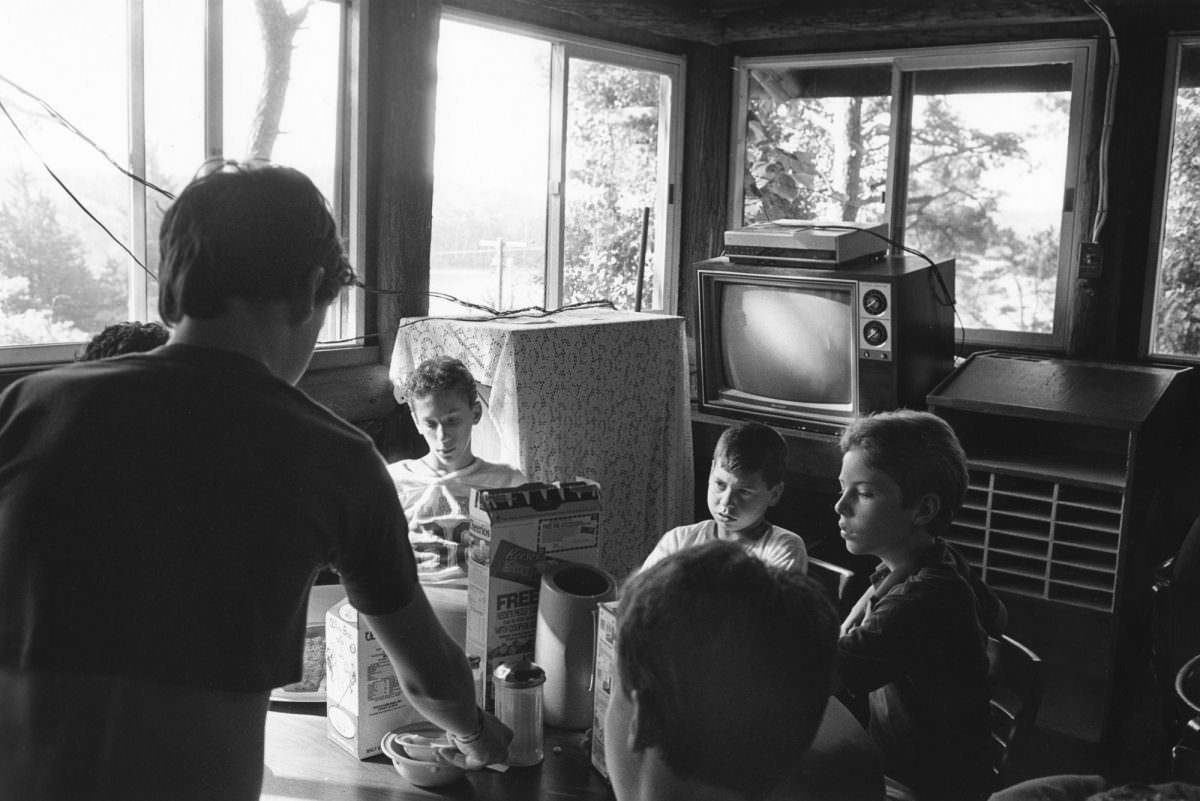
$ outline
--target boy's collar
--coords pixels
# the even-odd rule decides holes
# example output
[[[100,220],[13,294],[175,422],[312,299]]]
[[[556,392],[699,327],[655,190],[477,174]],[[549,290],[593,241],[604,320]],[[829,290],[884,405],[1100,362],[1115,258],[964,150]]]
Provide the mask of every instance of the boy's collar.
[[[942,560],[946,550],[944,541],[936,536],[932,543],[916,552],[911,559],[894,571],[882,562],[872,574],[870,580],[875,589],[875,598],[881,597],[887,593],[891,588],[904,581],[922,567],[933,564],[939,564]]]

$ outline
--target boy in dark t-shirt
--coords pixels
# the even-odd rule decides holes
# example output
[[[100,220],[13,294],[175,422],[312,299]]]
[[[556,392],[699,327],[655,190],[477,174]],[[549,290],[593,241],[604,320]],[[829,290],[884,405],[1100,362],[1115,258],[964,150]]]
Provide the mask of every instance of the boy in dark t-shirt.
[[[841,626],[837,673],[846,690],[869,695],[871,734],[882,754],[889,779],[914,792],[921,801],[965,801],[986,797],[990,786],[987,635],[1001,633],[1006,617],[1002,603],[971,572],[968,565],[940,536],[961,504],[967,481],[965,454],[947,422],[927,412],[900,410],[857,419],[842,435],[841,495],[835,505],[841,533],[850,554],[878,556],[880,562],[870,585]]]

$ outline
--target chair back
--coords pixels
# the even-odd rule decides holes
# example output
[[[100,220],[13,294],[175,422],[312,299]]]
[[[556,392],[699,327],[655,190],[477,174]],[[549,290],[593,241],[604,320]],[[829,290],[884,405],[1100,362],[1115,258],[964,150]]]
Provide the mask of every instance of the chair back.
[[[1171,758],[1170,778],[1174,781],[1196,785],[1200,785],[1200,717],[1195,717],[1188,721],[1179,740],[1172,749]]]
[[[1029,648],[1008,635],[988,638],[989,683],[991,692],[990,707],[990,721],[992,745],[992,771],[998,786],[1002,786],[1004,772],[1013,751],[1019,749],[1034,729],[1044,689],[1043,661]]]
[[[848,597],[847,592],[855,575],[853,570],[827,561],[816,558],[810,555],[807,560],[807,574],[823,586],[839,613],[839,619],[844,618],[857,598]]]

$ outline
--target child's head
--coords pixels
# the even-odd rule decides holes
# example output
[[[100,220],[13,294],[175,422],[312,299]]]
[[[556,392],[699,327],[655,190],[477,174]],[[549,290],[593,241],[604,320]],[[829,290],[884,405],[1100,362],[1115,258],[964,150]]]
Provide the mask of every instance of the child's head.
[[[480,421],[482,410],[473,375],[460,360],[445,355],[422,362],[408,377],[405,388],[405,396],[415,423],[430,449],[430,456],[439,468],[449,472],[467,467],[474,459],[471,444],[473,426]]]
[[[787,457],[787,446],[781,435],[771,427],[755,422],[733,424],[723,432],[715,447],[708,482],[707,500],[710,516],[725,533],[739,534],[751,532],[763,521],[768,509],[780,500]]]
[[[77,361],[90,361],[124,354],[148,351],[166,343],[169,337],[169,331],[158,322],[127,322],[110,324],[88,342],[83,352],[77,356]]]
[[[165,213],[160,230],[159,310],[163,321],[174,326],[185,316],[206,320],[226,312],[229,300],[238,299],[255,302],[287,302],[294,320],[303,319],[315,304],[329,304],[353,278],[327,200],[307,176],[292,168],[275,165],[254,166],[231,163],[188,184]]]
[[[900,546],[914,532],[923,538],[943,533],[961,505],[967,484],[966,456],[949,423],[932,413],[903,409],[856,418],[845,430],[839,442],[842,455],[841,494],[835,507],[850,552],[875,554]]]
[[[673,780],[703,784],[751,799],[761,798],[796,765],[814,738],[830,693],[837,625],[833,609],[819,587],[804,575],[768,566],[734,543],[717,541],[680,551],[632,577],[621,593],[617,639],[617,664],[606,722],[605,754],[618,801],[654,796],[647,784],[654,761],[666,762]]]

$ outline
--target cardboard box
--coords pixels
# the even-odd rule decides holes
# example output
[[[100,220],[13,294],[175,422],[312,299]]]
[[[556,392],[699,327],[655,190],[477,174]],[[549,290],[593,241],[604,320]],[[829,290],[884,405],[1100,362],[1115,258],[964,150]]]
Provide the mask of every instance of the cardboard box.
[[[474,677],[477,702],[490,711],[494,708],[491,676],[495,666],[506,659],[533,658],[541,577],[540,566],[555,558],[597,566],[601,507],[599,485],[593,481],[582,479],[568,482],[526,484],[522,487],[471,491],[469,542],[467,560],[468,575],[466,652]]]
[[[615,658],[616,622],[617,600],[598,604],[597,623],[597,640],[595,650],[594,685],[594,710],[591,746],[591,760],[593,765],[602,776],[608,778],[604,752],[606,711],[611,697],[612,677],[616,669]]]
[[[361,760],[380,753],[382,737],[393,728],[424,721],[404,695],[393,667],[382,647],[348,601],[330,608],[326,616],[325,632],[327,737]]]

